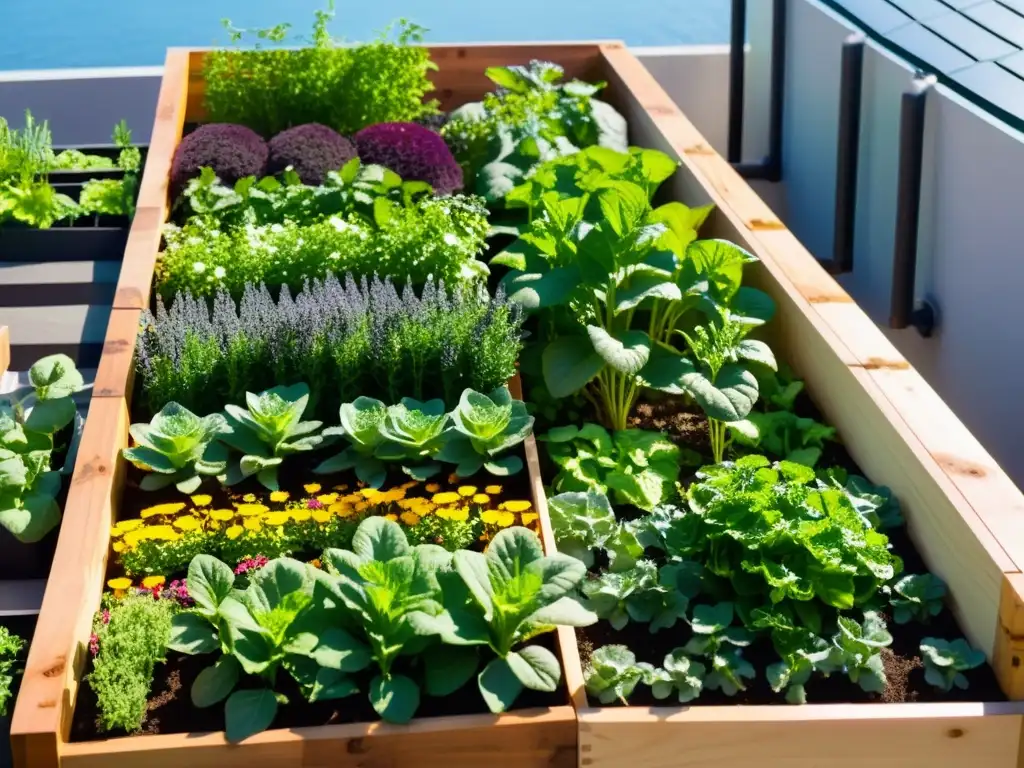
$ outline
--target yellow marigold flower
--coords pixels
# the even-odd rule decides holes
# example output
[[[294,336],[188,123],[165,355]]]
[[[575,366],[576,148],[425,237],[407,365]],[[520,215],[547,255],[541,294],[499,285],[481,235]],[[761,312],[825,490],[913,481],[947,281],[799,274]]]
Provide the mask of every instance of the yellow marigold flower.
[[[404,499],[406,495],[405,490],[399,489],[392,489],[379,495],[375,500],[377,503],[384,504],[397,502]]]
[[[400,516],[400,521],[409,526],[414,526],[420,522],[420,516],[413,512],[403,512]]]
[[[454,484],[458,482],[460,478],[456,472],[453,472],[448,475],[447,482],[450,484]]]
[[[362,512],[371,507],[372,506],[370,503],[363,501],[365,502],[359,502],[353,505],[353,509],[357,512]]]
[[[345,518],[352,516],[356,511],[350,504],[344,503],[336,503],[329,508],[330,512],[338,517]]]
[[[246,516],[258,515],[270,511],[267,506],[260,504],[237,504],[236,507],[239,515]]]
[[[291,518],[294,522],[299,523],[305,522],[311,519],[311,512],[309,509],[302,508],[291,511]]]
[[[472,496],[472,501],[477,504],[485,505],[490,502],[490,497],[486,494],[481,493],[477,493]]]
[[[245,529],[239,525],[233,525],[226,530],[226,535],[228,539],[232,540],[236,539],[242,535]]]
[[[490,485],[485,487],[484,491],[488,494],[493,495],[497,495],[502,493],[502,486],[498,485]]]
[[[358,492],[362,497],[368,500],[374,499],[382,494],[378,489],[370,488],[363,488]]]
[[[521,513],[521,521],[524,526],[528,526],[534,522],[539,518],[539,514],[535,513]]]
[[[431,500],[433,503],[441,505],[456,502],[460,499],[459,494],[454,492],[442,492],[434,495]]]
[[[318,557],[308,562],[308,564],[318,569],[322,569],[322,562]]]
[[[459,508],[446,508],[437,510],[436,514],[443,519],[454,521],[466,521],[469,516],[469,508],[461,507]]]
[[[184,516],[175,520],[173,524],[176,529],[183,531],[190,531],[199,529],[202,524],[198,519],[192,516]]]
[[[263,519],[269,525],[278,526],[283,525],[288,522],[290,518],[290,514],[286,512],[272,512],[265,515]]]
[[[250,517],[245,520],[243,525],[245,529],[256,532],[260,531],[262,527],[261,523],[259,519],[254,517]]]
[[[470,497],[476,493],[477,489],[475,486],[466,485],[458,487],[457,491],[459,495],[465,497]]]
[[[415,487],[419,484],[419,481],[411,480],[413,481],[408,481],[397,487],[404,490],[408,490]]]
[[[497,526],[503,528],[513,525],[515,521],[515,516],[512,512],[492,510],[481,512],[480,518],[484,523]]]
[[[441,488],[440,484],[435,482],[433,483],[429,483],[425,486],[425,490],[429,493],[435,493],[439,492]]]
[[[228,521],[233,519],[236,515],[236,511],[232,509],[218,509],[210,512],[210,516],[213,520],[220,521]]]
[[[112,579],[107,582],[108,587],[114,591],[115,595],[119,595],[132,586],[132,580],[124,577],[120,577]]]
[[[286,491],[273,491],[270,495],[270,501],[276,503],[282,503],[287,501],[290,497],[290,493]]]
[[[186,506],[184,502],[177,502],[175,503],[169,503],[152,506],[142,510],[140,514],[141,519],[159,515],[170,515],[175,514],[181,510]]]
[[[328,509],[316,509],[312,511],[312,517],[316,522],[321,524],[326,523],[332,518],[332,512]]]
[[[125,550],[125,543],[120,541],[116,541],[112,544],[112,548],[115,553],[119,553]]]
[[[308,494],[314,494],[318,493],[321,489],[321,485],[318,483],[312,483],[303,485],[304,491]]]
[[[164,584],[166,580],[164,576],[153,575],[155,576],[149,576],[143,579],[142,586],[148,589],[153,589]]]
[[[331,493],[329,494],[324,494],[316,497],[319,502],[323,504],[328,506],[334,503],[338,499],[339,493]]]
[[[204,494],[200,494],[198,495],[194,495],[190,497],[193,504],[197,507],[205,507],[209,505],[212,501],[212,496]]]
[[[180,534],[170,525],[157,525],[153,526],[148,526],[129,533],[135,534],[139,534],[148,539],[173,541],[180,538]]]
[[[512,513],[523,512],[530,509],[532,507],[532,503],[527,500],[512,500],[504,502],[500,507]]]
[[[243,496],[243,501],[245,502],[252,503],[256,501],[256,495],[252,493],[248,493]]]
[[[123,535],[124,531],[120,530],[117,526],[113,526],[110,531],[111,538],[119,538]]]
[[[397,522],[398,518],[397,515],[393,514],[388,514],[383,517],[386,519],[395,522]]]
[[[138,528],[143,525],[143,520],[135,518],[137,519],[130,519],[117,522],[113,527],[122,532],[130,531]]]

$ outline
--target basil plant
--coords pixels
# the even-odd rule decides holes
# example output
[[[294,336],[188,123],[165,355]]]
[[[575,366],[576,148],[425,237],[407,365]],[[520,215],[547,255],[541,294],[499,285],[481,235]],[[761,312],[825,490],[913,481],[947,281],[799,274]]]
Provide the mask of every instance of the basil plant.
[[[244,455],[237,461],[232,463],[219,479],[226,485],[234,485],[254,475],[266,489],[279,490],[278,469],[287,456],[316,449],[323,441],[323,436],[316,434],[322,426],[321,421],[301,421],[309,400],[309,388],[304,382],[290,386],[277,386],[258,394],[246,393],[247,409],[230,404],[225,407],[228,430],[220,434],[219,439]]]
[[[506,386],[501,386],[487,396],[468,388],[463,393],[458,406],[452,413],[453,428],[448,434],[448,439],[436,458],[444,462],[457,464],[455,473],[460,477],[470,477],[484,467],[491,474],[504,476],[518,473],[524,467],[521,458],[507,451],[523,442],[533,429],[534,417],[528,414],[526,406],[522,401],[514,400]]]
[[[214,414],[204,417],[198,416],[176,402],[170,402],[157,413],[149,424],[141,423],[131,424],[129,431],[136,444],[122,451],[124,458],[146,474],[139,483],[143,491],[155,491],[173,484],[181,493],[190,494],[198,490],[204,477],[218,475],[224,472],[227,466],[228,451],[225,445],[216,440],[230,429],[222,414]]]
[[[0,524],[21,542],[29,543],[38,541],[60,523],[61,511],[56,500],[61,488],[61,471],[52,469],[51,458],[55,447],[55,437],[71,424],[75,427],[68,440],[68,456],[63,468],[67,474],[71,471],[82,421],[71,396],[84,388],[84,379],[69,356],[58,354],[42,358],[33,365],[28,374],[29,384],[0,399]]]

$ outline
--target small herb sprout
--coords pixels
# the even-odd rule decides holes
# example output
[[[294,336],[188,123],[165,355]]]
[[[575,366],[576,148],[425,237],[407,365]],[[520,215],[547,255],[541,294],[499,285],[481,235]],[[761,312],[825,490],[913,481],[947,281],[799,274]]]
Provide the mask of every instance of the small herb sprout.
[[[313,471],[319,474],[327,474],[354,468],[358,479],[373,488],[380,488],[386,477],[386,465],[375,455],[384,438],[380,430],[387,415],[387,407],[383,402],[363,395],[351,403],[343,404],[340,409],[340,427],[328,427],[322,433],[325,438],[342,437],[349,442],[349,446],[336,455],[321,462]]]
[[[700,605],[694,609],[691,624],[694,635],[683,649],[687,655],[701,657],[708,661],[710,668],[702,683],[707,690],[720,690],[728,696],[733,696],[738,692],[746,689],[744,679],[753,679],[756,675],[753,665],[742,657],[742,649],[751,643],[750,635],[741,627],[732,627],[734,608],[732,603],[725,602],[714,605]]]
[[[484,468],[492,474],[504,476],[518,473],[523,467],[522,461],[517,455],[507,455],[507,451],[522,442],[532,431],[534,417],[529,415],[524,403],[512,398],[507,386],[501,386],[486,396],[469,388],[463,392],[458,406],[451,414],[454,427],[447,435],[447,441],[437,456],[437,460],[456,464],[456,474],[460,477],[469,477]]]
[[[317,433],[322,425],[321,421],[301,421],[309,400],[309,387],[303,383],[290,386],[278,386],[258,394],[246,393],[247,408],[229,404],[225,407],[229,430],[220,435],[220,440],[243,454],[240,460],[232,464],[220,479],[226,485],[234,485],[254,475],[263,486],[271,490],[278,490],[278,468],[287,456],[312,450],[322,443],[323,437]]]
[[[623,645],[608,645],[597,649],[593,652],[584,672],[586,692],[597,698],[600,703],[609,704],[618,701],[626,705],[635,688],[645,677],[654,674],[654,669],[649,664],[637,663],[633,652]]]
[[[887,682],[880,650],[892,643],[892,635],[888,632],[883,618],[877,612],[866,611],[862,625],[845,616],[838,617],[839,631],[833,638],[833,655],[837,664],[841,664],[851,682],[860,686],[866,693],[883,693]]]
[[[945,583],[939,578],[929,573],[904,576],[893,585],[890,601],[893,609],[893,619],[898,624],[905,624],[913,620],[925,623],[942,611],[947,589]]]
[[[925,667],[925,678],[928,683],[945,692],[951,692],[953,688],[968,689],[968,681],[963,672],[979,667],[985,662],[985,654],[979,650],[973,649],[965,639],[950,641],[934,638],[923,638],[920,648]]]
[[[678,648],[666,655],[662,667],[654,667],[645,674],[644,682],[651,687],[654,697],[659,700],[666,699],[676,692],[679,703],[686,703],[697,699],[702,691],[707,673],[705,665],[689,658],[684,649]]]
[[[227,467],[228,448],[216,440],[229,429],[226,419],[218,413],[201,418],[174,401],[164,406],[149,424],[142,423],[132,424],[129,430],[137,445],[123,450],[124,457],[135,466],[147,473],[141,480],[140,489],[154,492],[173,483],[181,493],[192,494],[198,489],[204,476],[221,474]]]

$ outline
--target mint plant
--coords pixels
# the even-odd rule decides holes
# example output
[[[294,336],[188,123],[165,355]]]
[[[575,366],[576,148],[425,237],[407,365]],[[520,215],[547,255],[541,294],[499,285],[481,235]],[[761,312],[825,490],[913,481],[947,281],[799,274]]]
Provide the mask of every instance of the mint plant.
[[[213,414],[201,418],[177,403],[171,402],[164,406],[149,424],[142,423],[132,424],[129,431],[137,445],[122,450],[123,457],[146,474],[139,483],[143,491],[154,491],[173,484],[182,493],[191,494],[197,490],[205,476],[219,475],[227,469],[228,448],[217,440],[231,429],[222,414]]]
[[[506,476],[518,473],[523,465],[520,457],[507,453],[510,449],[522,443],[532,430],[534,417],[529,415],[524,402],[512,399],[507,386],[501,386],[487,396],[470,389],[464,391],[457,407],[451,414],[453,425],[442,448],[435,457],[443,462],[456,464],[455,473],[460,477],[470,477],[482,468],[495,475]]]
[[[316,434],[322,426],[321,421],[301,421],[309,400],[309,387],[303,383],[287,386],[278,386],[258,394],[246,393],[247,409],[231,404],[225,406],[228,430],[220,434],[219,439],[233,449],[243,454],[240,459],[229,466],[226,473],[219,478],[228,487],[255,475],[261,485],[271,490],[278,490],[278,468],[287,456],[316,449],[323,441],[323,436]]]
[[[893,620],[898,624],[904,624],[914,620],[925,623],[942,611],[947,588],[943,580],[929,573],[903,576],[892,586],[891,605],[893,609]]]
[[[942,691],[948,693],[955,688],[968,689],[968,681],[963,672],[979,667],[985,662],[985,654],[979,650],[972,648],[965,639],[950,641],[934,638],[926,638],[921,641],[920,649],[925,668],[925,678],[928,683]]]

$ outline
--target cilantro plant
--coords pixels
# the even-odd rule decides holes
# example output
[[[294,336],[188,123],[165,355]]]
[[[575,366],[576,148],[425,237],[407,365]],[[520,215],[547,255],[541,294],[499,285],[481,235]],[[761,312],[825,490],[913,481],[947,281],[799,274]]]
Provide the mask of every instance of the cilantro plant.
[[[463,168],[468,186],[491,202],[499,201],[540,163],[591,146],[600,146],[622,151],[626,150],[626,122],[610,105],[592,97],[606,84],[589,84],[576,80],[560,84],[564,70],[552,62],[533,61],[527,66],[489,67],[485,73],[499,88],[498,92],[486,95],[484,101],[465,104],[452,112],[441,131]]]
[[[59,354],[41,358],[30,368],[28,385],[0,398],[0,524],[20,541],[28,543],[39,541],[60,523],[61,511],[56,499],[61,489],[61,469],[51,467],[56,437],[72,426],[72,432],[66,444],[68,457],[64,465],[68,473],[73,465],[82,423],[72,396],[84,388],[83,377],[69,357]]]
[[[598,424],[586,423],[579,427],[569,425],[553,428],[539,439],[546,442],[549,455],[559,468],[551,486],[558,492],[597,490],[611,494],[617,503],[631,504],[647,511],[676,496],[676,481],[680,473],[681,450],[662,433],[635,429],[624,429],[610,433]]]
[[[208,53],[204,61],[205,103],[210,122],[242,123],[268,138],[284,129],[307,123],[321,123],[347,135],[373,123],[410,121],[437,113],[437,102],[423,99],[433,88],[427,74],[435,68],[426,48],[421,47],[423,28],[402,19],[382,32],[375,41],[350,47],[332,38],[327,28],[334,15],[334,1],[330,0],[327,9],[316,12],[311,39],[296,41],[305,46],[295,51],[270,48],[288,42],[289,24],[258,30],[239,29],[224,20],[232,44],[240,45],[255,37],[256,48],[216,49]]]
[[[228,430],[219,435],[219,439],[235,450],[243,454],[239,461],[231,463],[221,481],[229,486],[255,475],[261,484],[271,490],[278,490],[278,468],[287,456],[314,450],[323,442],[323,436],[318,433],[322,425],[321,421],[301,421],[309,400],[309,388],[304,382],[287,387],[279,386],[258,394],[246,393],[247,409],[231,404],[225,406]]]
[[[926,638],[921,641],[920,650],[925,666],[925,678],[927,682],[947,694],[955,688],[968,689],[968,678],[962,673],[981,666],[985,661],[985,654],[971,647],[969,643],[963,639],[948,641],[935,638]]]
[[[124,458],[145,473],[140,483],[140,489],[152,492],[173,484],[181,493],[194,493],[199,487],[204,477],[222,474],[227,469],[228,448],[217,440],[231,429],[221,414],[212,414],[202,418],[176,403],[171,401],[148,423],[131,424],[129,431],[136,444],[122,451]]]

